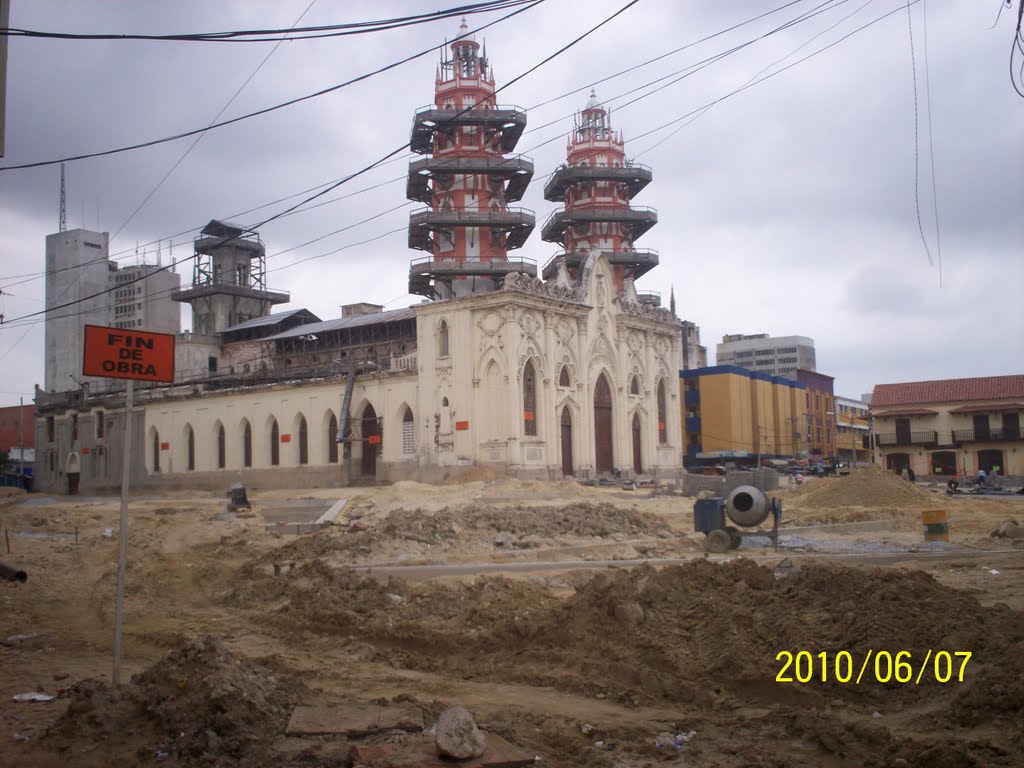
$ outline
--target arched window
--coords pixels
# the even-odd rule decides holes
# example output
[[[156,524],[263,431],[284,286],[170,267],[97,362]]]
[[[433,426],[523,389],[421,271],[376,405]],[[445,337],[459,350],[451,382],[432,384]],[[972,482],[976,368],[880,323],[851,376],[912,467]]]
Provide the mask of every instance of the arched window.
[[[304,465],[308,464],[308,436],[307,423],[304,417],[300,417],[298,433],[299,441],[299,465]]]
[[[415,453],[415,438],[414,419],[413,414],[410,408],[406,407],[403,417],[402,426],[402,451],[403,455],[411,455]]]
[[[660,380],[658,385],[657,392],[658,431],[659,444],[663,445],[667,443],[667,427],[666,420],[667,416],[666,395],[664,380]]]
[[[328,462],[333,464],[338,462],[338,444],[337,440],[338,424],[337,418],[332,413],[328,422],[327,432],[326,436],[327,442],[327,448]]]
[[[640,395],[638,376],[634,375],[631,379],[630,384],[630,395]]]
[[[152,434],[153,470],[155,472],[161,472],[160,463],[160,440],[158,431],[154,429]]]
[[[251,426],[246,419],[243,426],[243,466],[247,468],[252,468],[252,431]]]
[[[529,436],[537,436],[536,408],[537,401],[536,392],[536,376],[532,360],[528,360],[524,368],[523,377],[523,405],[524,435]]]
[[[571,387],[571,381],[569,371],[567,365],[563,365],[560,372],[559,377],[559,387]]]
[[[446,321],[442,319],[438,328],[438,357],[449,357],[449,330]]]
[[[185,429],[185,433],[187,456],[187,471],[195,471],[195,446],[194,433],[190,425],[186,425]]]
[[[226,435],[223,425],[219,425],[217,436],[217,469],[223,469],[226,467]]]
[[[278,425],[276,419],[272,419],[269,438],[270,458],[270,466],[279,466],[280,460],[280,437]]]

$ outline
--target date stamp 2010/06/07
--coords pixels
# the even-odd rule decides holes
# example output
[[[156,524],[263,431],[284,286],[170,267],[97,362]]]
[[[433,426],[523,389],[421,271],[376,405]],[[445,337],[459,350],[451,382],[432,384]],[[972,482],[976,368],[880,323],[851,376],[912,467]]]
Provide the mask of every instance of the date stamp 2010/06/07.
[[[775,656],[781,666],[776,676],[777,683],[825,683],[831,681],[856,685],[873,680],[881,684],[900,683],[920,684],[922,680],[942,683],[963,682],[967,665],[972,656],[971,651],[927,651],[923,661],[917,662],[911,652],[906,650],[892,652],[869,649],[858,664],[850,651],[822,651],[815,653],[805,650],[794,652],[783,650]]]

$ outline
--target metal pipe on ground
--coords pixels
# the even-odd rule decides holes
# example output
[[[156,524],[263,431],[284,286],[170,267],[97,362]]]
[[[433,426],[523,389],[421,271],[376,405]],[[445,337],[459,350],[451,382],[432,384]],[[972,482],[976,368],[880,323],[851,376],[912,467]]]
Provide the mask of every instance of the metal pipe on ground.
[[[25,583],[28,577],[26,571],[15,568],[2,563],[0,563],[0,578],[9,581],[16,581],[21,583]]]

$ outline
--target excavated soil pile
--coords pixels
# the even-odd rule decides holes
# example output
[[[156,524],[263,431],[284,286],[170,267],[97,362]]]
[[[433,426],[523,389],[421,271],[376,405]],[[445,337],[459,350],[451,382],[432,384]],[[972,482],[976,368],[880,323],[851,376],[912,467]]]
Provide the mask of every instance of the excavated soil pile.
[[[532,507],[520,505],[506,508],[478,505],[445,508],[435,511],[399,508],[377,521],[367,522],[364,530],[339,536],[330,529],[324,529],[311,536],[289,543],[273,554],[274,560],[287,559],[302,560],[342,552],[368,554],[387,550],[389,545],[402,542],[430,545],[455,546],[476,541],[491,541],[502,538],[517,549],[553,543],[620,536],[624,538],[667,537],[671,535],[670,527],[656,515],[632,509],[622,509],[606,503],[579,502],[558,507]]]
[[[308,631],[372,646],[371,659],[399,667],[442,673],[458,670],[462,678],[545,686],[633,705],[669,706],[711,712],[719,709],[785,707],[755,727],[785,738],[800,738],[868,764],[887,754],[924,766],[916,730],[899,733],[869,718],[873,708],[889,712],[928,706],[935,712],[921,718],[924,733],[982,726],[1008,734],[995,753],[980,761],[975,735],[956,736],[942,747],[944,754],[960,756],[948,765],[1016,765],[1024,763],[1019,723],[1024,711],[1024,677],[1021,673],[1024,616],[1003,606],[984,608],[972,595],[943,586],[924,572],[809,564],[783,579],[745,559],[720,565],[704,560],[658,570],[646,567],[592,577],[567,600],[556,599],[535,584],[484,577],[469,585],[412,587],[396,580],[386,584],[314,563],[300,568],[292,576],[243,585],[233,592],[232,603],[264,605],[263,621],[283,632]],[[931,673],[923,675],[920,685],[876,682],[870,670],[860,685],[836,682],[834,673],[808,684],[777,682],[779,650],[835,653],[849,650],[856,672],[868,651],[909,652],[918,663],[937,650],[973,652],[964,683],[939,685]],[[834,706],[851,708],[868,717],[868,725],[850,725],[829,709]]]
[[[119,745],[128,765],[175,758],[180,765],[252,765],[262,760],[270,742],[281,734],[301,690],[297,683],[279,679],[268,669],[232,654],[213,637],[208,636],[182,643],[151,668],[132,678],[131,683],[116,690],[97,680],[82,681],[72,689],[69,707],[47,736],[61,745],[100,743]]]
[[[928,492],[892,473],[877,467],[867,467],[856,471],[834,482],[812,482],[803,486],[797,493],[802,505],[814,505],[826,507],[855,506],[900,507],[916,507],[935,503],[936,495]]]

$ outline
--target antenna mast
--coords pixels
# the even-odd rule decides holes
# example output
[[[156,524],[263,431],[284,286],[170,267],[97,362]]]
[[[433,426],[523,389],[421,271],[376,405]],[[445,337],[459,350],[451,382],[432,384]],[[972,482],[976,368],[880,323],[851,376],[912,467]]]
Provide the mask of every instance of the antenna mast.
[[[60,189],[59,212],[59,232],[63,232],[67,230],[66,191],[65,186],[65,164],[61,162],[60,171]]]

